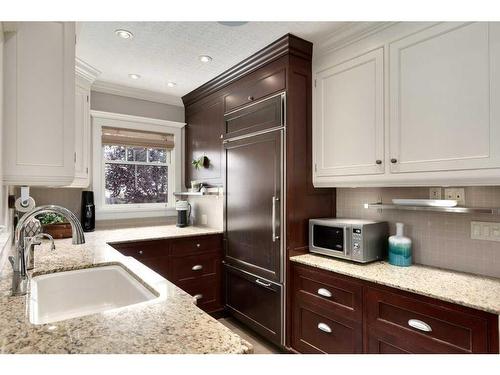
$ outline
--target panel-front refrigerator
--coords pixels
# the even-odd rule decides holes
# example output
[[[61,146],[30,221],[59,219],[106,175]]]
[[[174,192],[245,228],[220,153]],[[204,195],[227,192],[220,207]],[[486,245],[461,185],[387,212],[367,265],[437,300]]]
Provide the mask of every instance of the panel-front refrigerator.
[[[224,265],[225,271],[226,309],[236,318],[266,338],[278,345],[284,345],[284,267],[283,263],[284,255],[282,216],[284,211],[283,198],[284,171],[285,93],[271,97],[225,115],[226,136],[224,140],[225,160],[224,241],[225,250]]]

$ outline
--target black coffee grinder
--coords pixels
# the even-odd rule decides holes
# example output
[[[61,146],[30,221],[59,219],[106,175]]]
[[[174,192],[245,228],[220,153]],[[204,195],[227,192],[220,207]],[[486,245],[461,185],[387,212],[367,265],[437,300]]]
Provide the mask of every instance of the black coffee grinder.
[[[177,213],[177,222],[176,226],[179,227],[185,227],[189,225],[190,216],[191,212],[191,205],[186,201],[182,200],[178,200],[175,205],[175,206]]]
[[[92,191],[82,191],[81,210],[81,221],[82,227],[84,232],[89,232],[94,231],[95,227],[95,214],[94,195]]]

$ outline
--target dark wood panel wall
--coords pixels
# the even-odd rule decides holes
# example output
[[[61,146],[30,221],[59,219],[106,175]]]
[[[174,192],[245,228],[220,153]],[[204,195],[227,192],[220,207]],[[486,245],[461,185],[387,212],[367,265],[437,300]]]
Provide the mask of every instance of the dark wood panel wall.
[[[334,217],[336,213],[335,204],[335,189],[314,189],[312,182],[312,73],[311,66],[313,44],[293,35],[287,34],[265,48],[183,97],[186,113],[186,186],[190,187],[190,180],[200,180],[209,184],[223,186],[224,157],[219,157],[218,152],[222,155],[222,141],[224,133],[224,113],[243,106],[249,103],[275,94],[273,88],[282,87],[280,71],[285,71],[286,113],[286,169],[285,173],[286,213],[286,271],[288,284],[290,267],[288,257],[307,252],[308,246],[308,219],[320,217]],[[192,160],[204,154],[209,157],[212,166],[205,170],[195,170],[191,164]],[[287,346],[290,329],[290,296],[287,290],[287,325]],[[276,76],[276,80],[266,78]]]

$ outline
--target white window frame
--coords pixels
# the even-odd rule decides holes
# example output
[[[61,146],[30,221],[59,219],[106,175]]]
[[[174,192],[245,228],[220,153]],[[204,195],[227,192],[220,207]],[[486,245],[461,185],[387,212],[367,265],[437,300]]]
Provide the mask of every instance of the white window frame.
[[[91,110],[92,122],[92,136],[93,146],[92,159],[93,171],[92,186],[96,209],[96,221],[104,220],[134,218],[176,216],[175,206],[174,191],[181,191],[182,173],[182,129],[185,123],[128,115]],[[174,147],[170,152],[168,187],[168,203],[150,203],[115,205],[105,204],[104,189],[104,168],[105,164],[102,145],[102,127],[109,127],[134,130],[138,130],[174,134]]]

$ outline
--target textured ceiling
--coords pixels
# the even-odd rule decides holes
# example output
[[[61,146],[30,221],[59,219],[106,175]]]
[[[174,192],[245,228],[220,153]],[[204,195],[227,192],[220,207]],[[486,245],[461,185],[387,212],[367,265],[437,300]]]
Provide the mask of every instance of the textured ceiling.
[[[342,22],[252,22],[236,27],[225,26],[215,22],[84,22],[79,25],[77,44],[77,56],[102,72],[97,80],[152,91],[179,97],[191,91],[285,34],[291,33],[315,43],[344,26]],[[113,31],[120,28],[133,32],[134,38],[127,40],[118,38]],[[198,56],[204,54],[211,56],[213,60],[206,64],[199,61]],[[142,75],[139,80],[132,80],[127,76],[131,73]],[[173,88],[166,86],[169,81],[177,82],[177,86]]]

